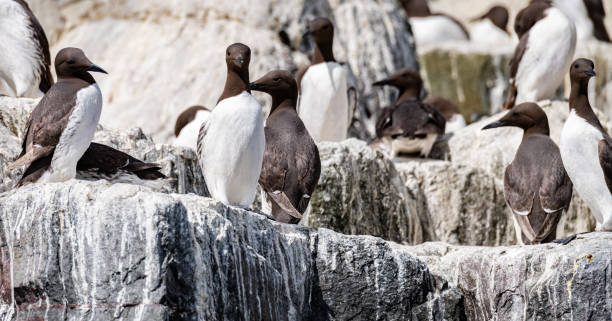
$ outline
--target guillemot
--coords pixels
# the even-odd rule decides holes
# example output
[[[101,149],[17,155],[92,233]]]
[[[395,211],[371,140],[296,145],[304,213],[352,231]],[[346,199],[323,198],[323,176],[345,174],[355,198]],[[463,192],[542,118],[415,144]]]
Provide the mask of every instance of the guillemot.
[[[570,66],[571,91],[569,100],[570,114],[563,127],[561,135],[560,146],[563,163],[579,195],[589,207],[597,222],[597,231],[612,231],[612,140],[599,121],[590,104],[588,96],[588,84],[590,79],[596,75],[593,62],[587,59],[578,59]]]
[[[265,133],[266,137],[266,146],[261,174],[259,182],[271,204],[271,214],[278,221],[286,223],[297,223],[302,219],[302,215],[306,210],[319,179],[321,170],[321,164],[318,149],[314,141],[296,112],[296,107],[298,95],[297,84],[291,73],[287,71],[278,70],[270,72],[250,85],[250,89],[269,93],[272,97],[272,104],[270,114],[266,121]]]
[[[202,124],[198,139],[197,152],[208,190],[213,198],[225,204],[249,208],[254,200],[261,169],[265,147],[264,125],[261,104],[251,96],[249,85],[249,68],[251,52],[249,47],[240,43],[236,43],[227,47],[226,56],[227,76],[223,92],[207,121]]]
[[[300,94],[298,106],[298,113],[313,139],[318,142],[325,141],[337,142],[346,139],[348,131],[354,112],[349,106],[349,94],[346,67],[336,61],[333,52],[334,28],[333,24],[328,18],[317,18],[309,23],[309,30],[305,33],[312,35],[315,45],[313,58],[310,65],[300,70],[296,77]]]
[[[503,106],[504,109],[511,109],[514,105],[526,102],[530,102],[553,98],[556,91],[562,83],[567,68],[570,64],[573,57],[576,45],[576,32],[574,24],[561,10],[544,1],[537,1],[522,9],[517,16],[515,23],[515,30],[520,39],[510,63],[510,84],[506,101]]]
[[[572,183],[564,168],[559,149],[549,136],[550,134],[548,119],[543,110],[536,103],[524,103],[516,106],[499,120],[486,126],[483,130],[494,128],[509,126],[521,128],[524,132],[521,143],[512,162],[505,168],[504,183],[504,195],[507,203],[512,212],[518,241],[523,244],[533,244],[546,243],[555,240],[557,225],[562,215],[569,207],[572,195]]]
[[[107,72],[90,61],[80,49],[74,48],[65,48],[58,53],[55,60],[55,66],[58,80],[43,97],[30,116],[25,129],[21,155],[8,169],[26,166],[26,172],[20,181],[39,182],[60,182],[75,178],[77,163],[89,147],[99,121],[102,105],[102,95],[98,86],[89,72]]]
[[[176,138],[173,143],[174,146],[179,146],[191,148],[195,150],[197,147],[197,142],[201,126],[209,117],[212,111],[202,106],[192,106],[181,113],[177,118],[175,125],[174,133]]]

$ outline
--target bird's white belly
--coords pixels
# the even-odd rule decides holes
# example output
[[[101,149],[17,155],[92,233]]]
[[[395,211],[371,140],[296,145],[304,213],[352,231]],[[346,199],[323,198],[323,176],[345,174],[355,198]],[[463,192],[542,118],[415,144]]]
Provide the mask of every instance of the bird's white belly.
[[[88,148],[93,138],[99,121],[102,105],[102,95],[97,84],[94,84],[82,89],[77,92],[76,106],[69,118],[68,124],[62,133],[58,144],[55,149],[50,168],[41,178],[38,182],[61,182],[75,178],[76,174],[76,166],[78,162]]]
[[[199,157],[207,186],[213,198],[226,204],[238,206],[246,208],[251,206],[254,200],[261,169],[265,147],[265,140],[262,110],[260,105],[248,92],[244,92],[240,95],[225,99],[218,104],[212,112],[206,126],[207,132],[203,142],[202,153]]]
[[[495,25],[488,19],[484,19],[473,24],[470,29],[470,41],[477,43],[488,45],[504,45],[509,43],[513,40],[509,35]]]
[[[550,8],[546,10],[546,17],[535,24],[530,31],[526,50],[519,64],[516,77],[516,83],[518,91],[516,105],[526,102],[534,102],[546,99],[551,99],[563,81],[565,75],[568,71],[575,52],[576,42],[576,33],[574,24],[558,8]]]
[[[403,137],[392,139],[390,137],[386,137],[387,143],[390,139],[390,144],[392,151],[392,158],[398,157],[397,156],[402,153],[407,154],[412,154],[419,153],[421,156],[428,157],[437,139],[438,135],[436,134],[428,134],[425,138],[421,139],[415,138],[403,138]]]
[[[468,39],[462,28],[450,18],[443,16],[430,16],[428,17],[416,17],[410,18],[410,22],[417,47],[417,48],[430,46],[449,41],[467,41]]]
[[[598,143],[603,137],[601,133],[582,118],[576,115],[573,109],[562,130],[560,145],[560,150],[564,166],[578,193],[583,200],[587,203],[598,223],[598,227],[602,227],[607,230],[612,230],[612,196],[605,182],[604,173],[599,160]]]
[[[554,0],[555,6],[562,10],[564,14],[565,14],[575,23],[577,35],[578,40],[591,40],[595,39],[593,32],[594,28],[593,24],[591,20],[588,15],[588,13],[583,1],[569,0]]]
[[[445,133],[452,133],[456,131],[465,127],[466,127],[466,122],[464,118],[461,114],[454,114],[446,123],[445,129]]]
[[[37,43],[32,38],[33,32],[29,25],[29,18],[21,6],[16,2],[12,0],[0,0],[0,95],[4,95],[14,97],[23,97],[36,98],[42,96],[39,87],[41,77],[40,70],[40,61],[42,61]]]
[[[174,146],[179,146],[191,148],[196,150],[197,146],[197,141],[201,125],[209,118],[211,111],[201,110],[196,113],[196,117],[190,123],[183,127],[181,131],[178,136],[173,143]]]
[[[301,93],[298,111],[299,115],[310,134],[316,142],[327,141],[337,142],[346,139],[351,117],[348,103],[347,80],[347,73],[345,67],[335,62],[329,62],[310,66],[304,75],[301,82]]]

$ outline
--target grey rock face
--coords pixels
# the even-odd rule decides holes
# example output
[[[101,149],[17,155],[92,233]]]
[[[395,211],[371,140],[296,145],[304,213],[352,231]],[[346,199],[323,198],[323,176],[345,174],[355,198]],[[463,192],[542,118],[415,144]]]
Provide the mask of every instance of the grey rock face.
[[[426,241],[440,241],[453,244],[472,245],[503,245],[515,243],[514,227],[507,211],[503,193],[503,182],[482,170],[464,165],[457,165],[447,161],[413,160],[396,163],[396,167],[403,177],[410,195],[414,195],[417,200],[417,206]]]
[[[465,296],[465,309],[468,320],[610,320],[612,316],[612,284],[609,280],[612,276],[612,235],[608,233],[591,233],[580,236],[567,246],[554,244],[522,247],[498,247],[492,248],[451,246],[439,243],[424,244],[410,248],[408,252],[427,262],[428,266],[437,277],[447,280],[461,290]]]
[[[0,316],[4,320],[30,320],[42,318],[52,320],[312,320],[414,320],[413,313],[431,318],[435,314],[454,321],[462,316],[461,299],[449,295],[451,288],[439,295],[427,266],[401,249],[377,238],[342,236],[327,230],[312,230],[305,227],[275,223],[260,215],[229,207],[200,196],[156,193],[141,186],[72,180],[62,184],[36,184],[0,195],[0,272],[2,283],[0,290]]]
[[[311,210],[306,223],[314,228],[323,227],[347,234],[362,234],[378,236],[388,240],[405,243],[420,243],[423,239],[414,196],[407,193],[404,183],[392,162],[360,141],[351,139],[341,143],[320,143],[319,148],[322,165],[322,171],[318,186],[311,200]]]

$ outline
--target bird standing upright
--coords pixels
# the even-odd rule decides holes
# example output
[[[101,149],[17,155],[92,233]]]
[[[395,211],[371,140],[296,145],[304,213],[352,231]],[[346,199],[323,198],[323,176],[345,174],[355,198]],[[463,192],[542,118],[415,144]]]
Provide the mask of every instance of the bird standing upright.
[[[578,193],[591,210],[597,222],[597,231],[612,231],[612,140],[599,121],[589,102],[588,93],[588,84],[590,79],[596,75],[593,62],[587,59],[577,59],[570,67],[571,90],[569,103],[570,113],[562,129],[560,147],[563,163]]]
[[[486,126],[482,130],[508,126],[521,128],[524,132],[522,140],[514,159],[506,168],[504,178],[504,194],[506,201],[512,212],[518,240],[523,244],[533,244],[546,243],[555,240],[557,225],[561,216],[569,207],[572,195],[572,183],[564,168],[559,149],[549,136],[549,129],[548,118],[542,109],[535,103],[524,103],[516,106],[499,120]]]
[[[503,109],[509,109],[518,104],[525,102],[533,102],[552,98],[563,81],[565,71],[569,66],[574,55],[576,44],[576,30],[573,22],[559,9],[543,1],[536,1],[520,11],[515,20],[515,30],[520,39],[510,63],[510,84],[506,100],[503,105]]]
[[[314,141],[296,112],[296,106],[298,93],[296,81],[288,71],[279,70],[270,72],[250,85],[251,89],[268,93],[272,96],[272,103],[270,115],[267,119],[265,128],[266,146],[261,174],[259,182],[271,204],[272,216],[278,221],[286,223],[298,223],[308,206],[309,202],[318,182],[321,170],[321,164],[318,149]]]
[[[310,134],[317,142],[326,141],[337,142],[346,139],[354,111],[349,108],[349,95],[347,79],[347,71],[344,66],[336,62],[333,51],[334,27],[331,21],[326,18],[318,18],[310,22],[307,33],[312,35],[315,45],[313,58],[310,65],[300,70],[297,76],[298,87],[301,94],[299,100],[298,112]]]
[[[60,182],[75,178],[77,163],[89,147],[99,121],[102,105],[102,94],[96,82],[89,72],[106,72],[91,62],[79,48],[64,48],[56,55],[55,65],[58,82],[51,87],[33,111],[28,120],[25,131],[21,154],[18,160],[8,168],[12,169],[23,166],[27,167],[19,185],[30,182]]]
[[[223,92],[216,105],[209,117],[202,125],[198,139],[197,153],[207,186],[213,198],[227,205],[232,205],[248,209],[253,203],[260,174],[265,146],[264,126],[261,106],[257,100],[251,96],[249,85],[249,68],[251,52],[249,47],[240,43],[236,43],[229,46],[226,51],[227,76]]]

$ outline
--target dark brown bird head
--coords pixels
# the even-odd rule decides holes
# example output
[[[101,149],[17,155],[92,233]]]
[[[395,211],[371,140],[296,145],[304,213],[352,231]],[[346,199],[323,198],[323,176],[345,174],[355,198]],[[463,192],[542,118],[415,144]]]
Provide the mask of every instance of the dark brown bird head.
[[[409,17],[423,17],[430,16],[431,12],[428,6],[427,0],[400,0],[400,2],[404,8],[406,12]]]
[[[591,77],[597,76],[594,68],[594,64],[591,60],[583,58],[579,58],[573,62],[570,68],[570,77],[573,82],[577,82],[581,83],[586,82],[587,84]]]
[[[507,32],[507,26],[509,19],[509,15],[508,11],[505,7],[501,6],[493,6],[488,12],[481,16],[473,20],[481,20],[488,19],[495,25],[502,30]]]
[[[544,18],[544,14],[546,10],[552,6],[550,2],[545,0],[536,0],[538,1],[533,1],[526,7],[521,10],[517,15],[515,20],[515,24],[514,28],[517,35],[520,38],[534,26],[540,19]]]
[[[398,102],[408,99],[419,99],[423,88],[423,81],[419,74],[415,71],[409,68],[405,68],[397,72],[385,79],[373,83],[373,86],[392,86],[396,88],[400,91]]]
[[[327,18],[321,17],[322,18],[317,18],[311,21],[305,34],[306,35],[311,35],[315,43],[320,46],[330,45],[333,44],[334,31],[334,27],[332,21]]]
[[[89,72],[99,72],[107,74],[107,72],[98,66],[94,64],[89,60],[81,49],[75,48],[65,48],[60,50],[55,59],[55,66],[58,79],[77,78],[91,82],[95,82]]]
[[[174,133],[176,137],[178,137],[182,129],[187,125],[194,120],[196,116],[199,111],[208,111],[208,109],[202,106],[197,105],[199,106],[194,106],[190,107],[181,113],[177,118],[175,125]]]
[[[290,103],[294,109],[297,101],[298,92],[296,80],[290,72],[285,70],[275,70],[268,73],[259,79],[250,84],[250,89],[252,90],[264,92],[272,96],[273,100],[271,113],[283,103]]]
[[[504,115],[501,119],[486,126],[481,130],[503,127],[517,127],[522,129],[527,132],[528,131],[536,132],[542,134],[549,135],[549,129],[548,120],[544,111],[536,103],[524,103],[514,107]]]
[[[241,43],[234,43],[227,48],[226,53],[226,62],[228,70],[232,70],[239,74],[246,72],[248,73],[249,64],[250,64],[251,51],[249,47]]]

